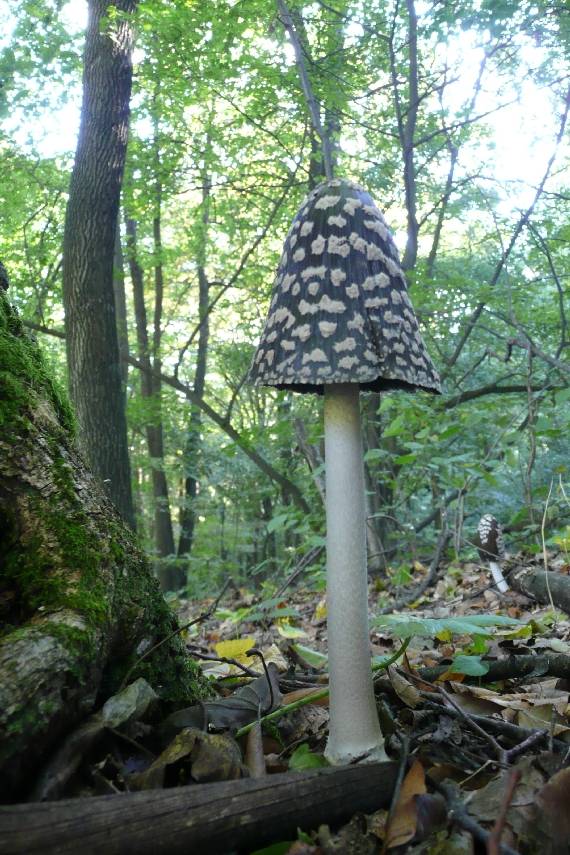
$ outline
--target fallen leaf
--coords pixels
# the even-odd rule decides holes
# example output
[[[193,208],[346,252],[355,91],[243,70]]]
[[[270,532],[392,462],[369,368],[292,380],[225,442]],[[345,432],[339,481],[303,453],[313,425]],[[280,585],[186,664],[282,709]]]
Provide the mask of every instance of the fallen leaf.
[[[416,833],[417,823],[417,811],[415,797],[426,793],[425,774],[422,764],[416,759],[404,779],[396,806],[387,831],[387,849],[393,848],[402,845],[412,839]]]
[[[411,708],[417,707],[421,702],[422,697],[420,691],[397,670],[393,665],[387,668],[390,681],[396,693],[402,702]]]
[[[158,789],[193,780],[199,782],[234,780],[242,776],[241,752],[236,742],[225,734],[209,734],[195,728],[186,728],[179,733],[155,761],[143,772],[129,776],[128,783],[131,790],[145,790]]]

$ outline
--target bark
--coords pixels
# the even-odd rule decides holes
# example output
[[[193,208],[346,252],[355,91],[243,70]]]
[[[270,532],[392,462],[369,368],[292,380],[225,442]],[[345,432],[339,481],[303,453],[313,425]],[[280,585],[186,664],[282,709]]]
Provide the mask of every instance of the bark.
[[[83,461],[74,443],[74,419],[68,404],[47,373],[38,348],[0,292],[0,789],[0,798],[13,799],[24,793],[28,776],[37,770],[38,758],[45,758],[61,737],[91,711],[97,697],[113,690],[127,669],[135,663],[139,646],[147,648],[169,634],[176,626],[147,563],[113,505]],[[157,649],[153,663],[144,662],[137,675],[145,675],[160,695],[182,698],[194,693],[196,682],[180,642],[173,639]]]
[[[113,285],[115,301],[115,305],[122,384],[125,407],[126,407],[126,388],[128,377],[128,364],[129,350],[128,329],[124,271],[124,262],[119,221],[117,221],[117,225],[114,252]]]
[[[297,829],[317,829],[320,824],[338,825],[349,820],[356,811],[368,813],[389,806],[397,774],[396,764],[385,763],[306,772],[298,774],[278,774],[260,778],[183,787],[172,789],[0,808],[0,848],[4,855],[75,855],[79,851],[84,855],[159,855],[183,855],[206,852],[215,855],[237,850],[250,851],[274,842],[297,838]]]
[[[151,362],[146,306],[145,301],[143,272],[137,260],[137,225],[133,219],[127,217],[126,224],[129,267],[132,286],[139,362],[145,367],[141,374],[141,396],[147,408],[145,431],[151,465],[154,511],[154,536],[157,555],[162,558],[174,555],[175,551],[174,538],[171,519],[168,485],[164,469],[164,451],[163,430],[160,405],[161,383],[159,375],[153,372],[156,355]],[[173,574],[167,565],[159,573],[162,590],[172,590],[183,585],[185,579],[170,578]],[[157,352],[156,332],[153,344],[153,353]]]
[[[523,568],[508,573],[508,582],[517,591],[543,604],[553,603],[555,607],[560,609],[570,615],[570,576],[564,575],[550,571],[545,572],[544,569],[533,569]]]
[[[70,390],[80,426],[81,441],[94,474],[101,479],[124,519],[134,527],[126,422],[113,288],[113,261],[120,193],[126,154],[132,74],[131,58],[133,39],[132,14],[136,10],[137,0],[88,0],[89,14],[84,55],[83,100],[76,156],[70,184],[64,236],[63,289],[66,323],[66,337]],[[115,21],[105,23],[112,8],[121,13]]]

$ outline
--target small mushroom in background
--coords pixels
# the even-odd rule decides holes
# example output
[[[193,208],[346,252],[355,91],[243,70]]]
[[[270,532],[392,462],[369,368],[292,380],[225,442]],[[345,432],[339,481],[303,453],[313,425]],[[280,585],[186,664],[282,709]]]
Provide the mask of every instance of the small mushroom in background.
[[[365,190],[347,180],[329,180],[312,191],[304,202],[290,227],[277,273],[266,325],[249,374],[252,383],[300,392],[324,394],[327,545],[327,588],[330,728],[326,756],[334,764],[387,759],[377,714],[371,673],[367,591],[365,491],[359,401],[359,390],[380,391],[395,389],[440,392],[440,379],[427,353],[410,300],[395,243],[378,208]]]
[[[509,590],[509,586],[504,577],[499,564],[505,557],[505,550],[501,525],[492,514],[484,514],[478,524],[477,533],[477,542],[479,557],[482,562],[488,563],[493,579],[499,591],[503,593]]]

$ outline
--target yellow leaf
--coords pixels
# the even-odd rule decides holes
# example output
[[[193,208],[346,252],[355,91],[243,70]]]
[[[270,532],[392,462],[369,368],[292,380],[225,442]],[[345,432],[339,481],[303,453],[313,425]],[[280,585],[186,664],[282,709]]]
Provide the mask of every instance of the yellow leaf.
[[[301,628],[297,627],[286,621],[278,621],[277,628],[280,635],[286,638],[295,638],[306,637],[307,633],[303,630]]]
[[[222,641],[214,645],[215,650],[217,655],[224,658],[235,659],[245,664],[251,664],[251,658],[245,655],[248,650],[255,646],[255,639],[252,637],[243,637],[245,638]]]
[[[327,618],[327,613],[326,598],[323,597],[319,602],[316,607],[315,612],[313,617],[313,621],[319,621],[323,620]]]

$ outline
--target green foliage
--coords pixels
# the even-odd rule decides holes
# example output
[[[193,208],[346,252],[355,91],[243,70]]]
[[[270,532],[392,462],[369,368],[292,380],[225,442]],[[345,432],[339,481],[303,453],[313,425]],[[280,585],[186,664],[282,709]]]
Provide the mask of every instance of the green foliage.
[[[481,660],[480,656],[457,655],[454,659],[449,669],[450,672],[462,674],[469,676],[484,676],[489,670],[489,665]]]
[[[418,262],[406,273],[427,346],[445,376],[443,399],[395,393],[363,398],[369,516],[386,564],[401,565],[394,578],[405,582],[410,556],[432,554],[440,519],[420,525],[442,503],[465,551],[480,514],[491,511],[514,529],[510,545],[537,540],[551,481],[546,533],[564,549],[569,510],[563,494],[570,430],[567,351],[568,195],[563,169],[569,151],[561,144],[550,180],[502,263],[503,257],[542,176],[530,167],[549,160],[557,131],[570,52],[568,17],[544,3],[462,1],[454,5],[433,3],[418,8],[418,68],[420,87],[413,146],[417,216],[420,230]],[[166,387],[150,401],[141,399],[140,376],[131,368],[127,385],[131,457],[142,543],[155,553],[153,477],[158,468],[167,474],[175,536],[181,512],[191,506],[196,522],[190,558],[178,558],[188,569],[188,594],[201,597],[220,589],[225,578],[260,586],[285,578],[324,536],[324,510],[316,482],[322,475],[322,458],[311,473],[302,454],[295,422],[302,421],[309,445],[322,457],[321,402],[315,398],[247,387],[244,379],[264,321],[283,238],[310,182],[322,175],[298,73],[273,0],[191,2],[146,0],[139,5],[129,156],[124,188],[124,212],[138,221],[137,261],[143,271],[149,336],[152,340],[158,264],[164,279],[159,357],[164,370],[187,384],[194,384],[198,357],[199,270],[210,282],[205,398],[255,450],[300,488],[312,511],[306,515],[240,451],[224,431],[203,416],[188,447],[193,410],[180,393]],[[9,1],[10,25],[0,43],[0,109],[9,119],[0,138],[0,255],[11,276],[11,297],[31,323],[62,329],[61,250],[64,212],[74,136],[56,154],[42,149],[42,120],[80,98],[81,28],[72,5],[53,0]],[[407,4],[342,2],[329,7],[291,2],[307,57],[308,73],[326,125],[340,145],[337,171],[365,184],[382,208],[402,247],[409,214],[403,171],[401,123],[409,115],[410,73]],[[501,174],[505,131],[512,123],[514,153],[532,151],[515,174]],[[41,340],[51,369],[65,383],[65,344],[46,335]],[[163,426],[165,458],[151,460],[144,431],[149,422]],[[128,274],[126,278],[130,352],[138,352]],[[539,114],[526,117],[522,143],[517,138],[517,101]],[[200,483],[195,501],[185,498],[183,484],[189,475]],[[460,351],[455,350],[479,305],[482,312]],[[318,583],[323,557],[306,569]],[[153,239],[159,214],[163,247]],[[14,402],[19,390],[4,388]],[[537,347],[529,362],[529,340]]]
[[[444,637],[448,634],[480,636],[490,634],[492,629],[498,627],[521,627],[521,622],[513,618],[500,615],[472,615],[460,617],[438,618],[422,618],[414,616],[394,613],[389,615],[383,615],[373,618],[373,625],[389,629],[395,636],[401,639],[411,638],[415,636],[431,638]]]
[[[289,769],[293,771],[305,771],[309,769],[319,768],[323,768],[329,765],[324,756],[311,752],[307,744],[303,743],[297,747],[289,759]]]

